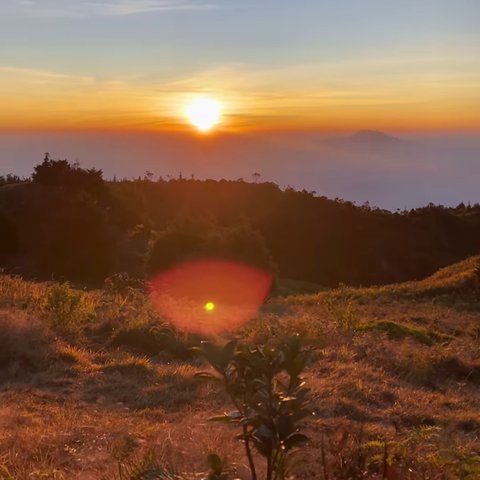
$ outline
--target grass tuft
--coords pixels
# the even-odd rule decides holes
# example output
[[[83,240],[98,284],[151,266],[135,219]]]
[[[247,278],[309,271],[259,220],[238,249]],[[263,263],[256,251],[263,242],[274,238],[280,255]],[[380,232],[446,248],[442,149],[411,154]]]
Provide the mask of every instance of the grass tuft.
[[[381,322],[370,323],[357,328],[360,330],[365,332],[372,331],[378,331],[386,333],[390,339],[398,340],[402,340],[406,338],[411,338],[422,344],[431,346],[437,343],[447,344],[452,338],[449,336],[421,328],[404,325],[391,321],[379,321]]]

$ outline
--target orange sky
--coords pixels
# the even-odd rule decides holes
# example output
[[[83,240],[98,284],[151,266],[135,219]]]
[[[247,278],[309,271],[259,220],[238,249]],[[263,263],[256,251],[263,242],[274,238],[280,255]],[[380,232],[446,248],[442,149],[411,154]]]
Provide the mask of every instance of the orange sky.
[[[443,72],[433,76],[427,72],[409,73],[411,69],[406,68],[392,76],[381,74],[382,61],[378,59],[370,64],[347,65],[335,64],[328,66],[302,65],[290,68],[252,71],[240,66],[233,66],[207,71],[159,85],[136,80],[123,81],[99,79],[93,76],[82,76],[32,69],[0,67],[0,129],[78,129],[93,128],[110,129],[165,130],[190,128],[185,117],[185,108],[190,101],[202,95],[207,95],[220,101],[224,110],[220,130],[236,131],[266,129],[289,129],[350,130],[365,128],[388,130],[480,130],[480,95],[475,75],[453,72],[447,64],[441,64]],[[315,78],[322,78],[323,87]]]
[[[218,130],[237,131],[270,129],[346,131],[365,128],[383,130],[480,130],[480,3],[472,0],[404,0],[400,1],[366,0],[319,1],[315,0],[236,1],[228,0],[99,0],[90,3],[72,0],[13,0],[0,3],[0,129],[89,129],[172,130],[186,129],[185,105],[197,97],[207,95],[217,99],[224,105],[223,122]]]

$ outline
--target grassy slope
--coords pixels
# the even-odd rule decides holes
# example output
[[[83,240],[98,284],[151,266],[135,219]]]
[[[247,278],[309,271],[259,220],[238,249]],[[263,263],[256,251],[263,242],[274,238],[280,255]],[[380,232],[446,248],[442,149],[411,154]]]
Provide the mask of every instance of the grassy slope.
[[[239,476],[244,472],[242,450],[227,427],[204,422],[208,417],[230,408],[222,394],[213,386],[198,383],[192,376],[204,367],[189,356],[185,346],[192,340],[179,333],[167,339],[150,328],[162,323],[142,295],[76,291],[51,284],[36,284],[4,276],[0,283],[0,478],[113,479],[118,457],[140,456],[151,449],[185,472],[203,470],[205,454],[215,450],[239,464]],[[346,469],[355,467],[360,453],[373,457],[384,445],[371,443],[360,450],[358,445],[372,439],[389,439],[392,453],[398,450],[396,463],[408,464],[415,472],[410,476],[403,472],[398,478],[421,478],[423,470],[430,473],[425,478],[479,478],[475,472],[480,448],[480,312],[477,301],[479,280],[476,272],[479,256],[441,270],[427,280],[378,288],[358,289],[343,288],[327,292],[273,299],[241,333],[245,339],[255,341],[302,332],[321,347],[313,365],[309,368],[307,380],[312,389],[316,415],[310,426],[311,444],[298,471],[302,479],[324,478],[320,452],[322,433],[330,478],[350,478]],[[377,478],[373,460],[371,473],[362,478]],[[447,471],[446,477],[435,476]]]

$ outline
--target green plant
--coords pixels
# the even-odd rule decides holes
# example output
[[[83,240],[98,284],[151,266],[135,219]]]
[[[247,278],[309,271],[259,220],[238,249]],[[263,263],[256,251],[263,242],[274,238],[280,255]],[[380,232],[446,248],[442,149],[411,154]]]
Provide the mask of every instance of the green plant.
[[[225,471],[226,464],[226,460],[222,460],[217,454],[212,453],[207,456],[207,461],[208,465],[211,470],[208,476],[205,480],[228,480],[228,475]]]
[[[342,302],[330,297],[326,297],[324,301],[327,310],[333,317],[336,329],[342,334],[349,336],[353,335],[359,330],[360,324],[358,310],[352,301],[349,300]]]
[[[84,294],[70,287],[69,282],[54,285],[47,291],[44,307],[44,309],[54,327],[66,327],[80,320],[84,320],[88,315],[88,310],[85,304]]]
[[[301,422],[311,414],[309,392],[301,375],[308,362],[311,350],[303,347],[301,337],[297,335],[280,345],[271,344],[250,346],[231,341],[223,347],[204,342],[199,350],[215,370],[216,375],[208,372],[198,373],[200,377],[221,382],[236,409],[231,413],[212,418],[211,421],[220,421],[239,427],[242,432],[236,437],[243,441],[252,479],[257,480],[257,466],[254,454],[254,450],[266,460],[266,480],[283,480],[286,476],[292,452],[308,440],[306,436],[300,432]]]

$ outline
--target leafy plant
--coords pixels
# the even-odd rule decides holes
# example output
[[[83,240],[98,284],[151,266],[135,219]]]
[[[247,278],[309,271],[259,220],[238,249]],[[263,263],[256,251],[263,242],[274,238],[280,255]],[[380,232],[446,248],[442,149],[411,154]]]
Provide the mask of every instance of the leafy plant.
[[[223,422],[239,427],[240,431],[237,437],[244,445],[252,480],[258,480],[257,467],[254,450],[266,460],[266,480],[283,480],[287,473],[291,454],[309,439],[300,431],[302,421],[311,415],[309,391],[301,375],[308,362],[311,350],[303,347],[301,337],[297,335],[280,345],[271,344],[250,346],[231,341],[223,347],[204,342],[199,350],[217,373],[204,372],[197,374],[203,378],[221,382],[235,407],[233,412],[210,419]]]
[[[56,284],[51,287],[47,293],[44,306],[44,309],[53,325],[57,327],[65,327],[77,321],[84,319],[88,314],[83,293],[72,288],[67,282],[60,284]]]

